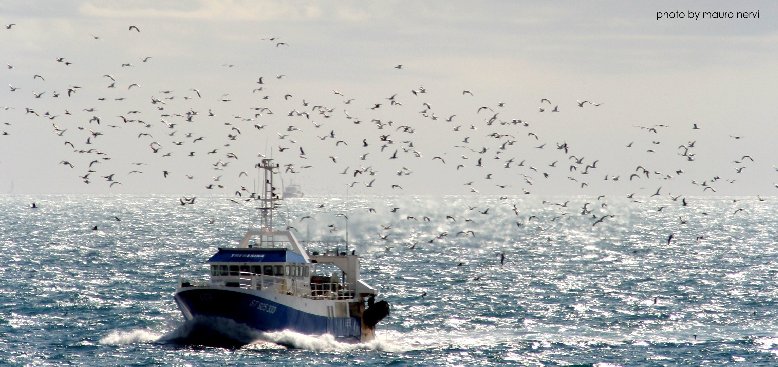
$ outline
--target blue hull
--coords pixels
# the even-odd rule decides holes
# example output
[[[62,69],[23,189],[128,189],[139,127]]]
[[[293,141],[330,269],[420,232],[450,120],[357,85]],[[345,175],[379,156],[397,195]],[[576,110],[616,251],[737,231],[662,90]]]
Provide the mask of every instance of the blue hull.
[[[304,334],[315,335],[329,334],[340,340],[346,341],[359,342],[362,336],[361,329],[361,319],[356,317],[328,317],[316,315],[278,303],[257,295],[229,290],[210,288],[194,288],[184,289],[176,293],[175,298],[178,305],[187,320],[193,320],[205,318],[223,318],[244,325],[261,332],[271,332],[289,330]]]

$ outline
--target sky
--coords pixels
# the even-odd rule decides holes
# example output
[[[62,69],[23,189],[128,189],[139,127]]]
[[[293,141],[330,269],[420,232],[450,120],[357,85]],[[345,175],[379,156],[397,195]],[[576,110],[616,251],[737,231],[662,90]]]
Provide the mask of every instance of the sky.
[[[769,1],[550,2],[512,1],[76,1],[0,1],[0,79],[0,194],[156,194],[233,196],[250,194],[258,177],[254,165],[265,155],[281,165],[283,183],[296,182],[307,195],[625,195],[675,197],[682,195],[778,196],[777,104],[778,88],[778,5]],[[707,17],[689,20],[690,11]],[[750,14],[749,19],[737,18],[738,11]]]

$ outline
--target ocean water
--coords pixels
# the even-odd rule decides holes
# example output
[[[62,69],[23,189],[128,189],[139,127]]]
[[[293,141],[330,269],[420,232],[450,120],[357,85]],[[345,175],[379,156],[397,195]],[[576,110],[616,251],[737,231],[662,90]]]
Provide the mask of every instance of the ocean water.
[[[328,336],[309,336],[286,332],[257,335],[256,342],[238,349],[176,344],[171,341],[190,332],[172,297],[178,277],[204,277],[208,270],[202,263],[220,246],[233,246],[257,216],[252,203],[238,205],[225,198],[198,198],[194,205],[181,206],[176,196],[0,196],[0,274],[0,365],[149,366],[153,365],[222,366],[632,366],[719,365],[778,366],[778,218],[778,198],[688,198],[688,207],[667,198],[644,199],[568,197],[555,198],[454,196],[448,197],[316,197],[288,200],[276,221],[293,227],[301,239],[348,235],[350,248],[362,256],[362,276],[391,304],[391,314],[379,324],[377,341],[355,345],[338,343]],[[585,202],[593,213],[581,214]],[[295,348],[280,347],[277,343],[292,344]],[[604,215],[612,215],[594,225]]]

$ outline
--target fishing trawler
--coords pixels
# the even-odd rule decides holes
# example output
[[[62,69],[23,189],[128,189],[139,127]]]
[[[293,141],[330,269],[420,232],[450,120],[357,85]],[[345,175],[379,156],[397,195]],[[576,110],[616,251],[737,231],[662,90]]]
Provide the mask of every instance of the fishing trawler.
[[[360,279],[360,258],[353,253],[339,252],[320,254],[316,252],[309,254],[290,231],[273,229],[273,212],[280,204],[273,183],[273,176],[278,166],[271,163],[271,159],[263,159],[260,167],[264,172],[264,190],[260,200],[261,228],[250,228],[235,248],[221,248],[207,261],[210,266],[210,279],[199,283],[181,278],[175,293],[175,300],[186,320],[210,319],[227,320],[259,332],[270,332],[288,330],[300,333],[317,335],[330,334],[340,341],[353,342],[366,342],[374,339],[376,324],[390,313],[387,301],[375,301],[378,291]],[[320,266],[340,270],[329,275],[317,275]]]

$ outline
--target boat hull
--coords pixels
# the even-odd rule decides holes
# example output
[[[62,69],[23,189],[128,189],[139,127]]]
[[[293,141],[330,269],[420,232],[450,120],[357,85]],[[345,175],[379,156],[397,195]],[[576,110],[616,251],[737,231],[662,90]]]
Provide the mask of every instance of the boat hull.
[[[340,341],[359,342],[373,336],[372,329],[363,327],[361,318],[351,315],[349,303],[326,300],[317,300],[281,295],[276,293],[247,290],[239,288],[234,289],[217,287],[191,287],[181,289],[175,293],[176,303],[187,320],[196,320],[206,318],[219,318],[226,319],[260,332],[272,332],[286,330],[312,335],[330,334]]]

